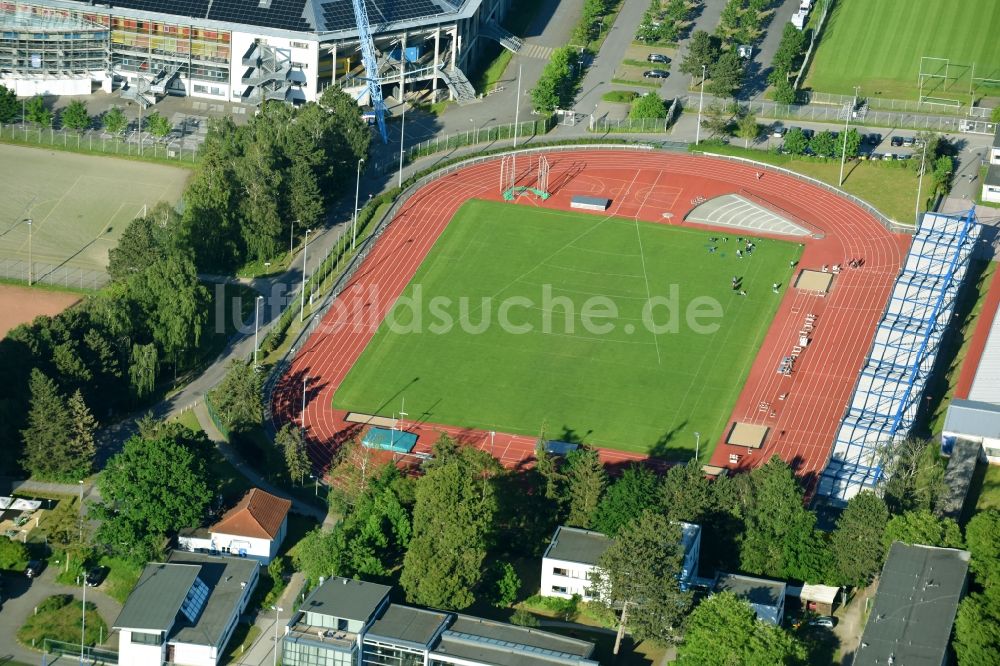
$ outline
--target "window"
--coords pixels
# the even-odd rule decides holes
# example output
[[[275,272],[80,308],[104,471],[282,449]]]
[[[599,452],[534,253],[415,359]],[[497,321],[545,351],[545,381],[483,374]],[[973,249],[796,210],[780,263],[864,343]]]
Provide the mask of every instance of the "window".
[[[156,646],[162,644],[162,636],[158,633],[154,634],[133,632],[131,634],[131,643],[134,644],[151,645]]]
[[[568,577],[569,575],[568,571],[564,568],[554,567],[553,570],[553,574],[559,576]]]
[[[556,593],[567,594],[568,592],[566,587],[562,586],[552,586],[551,590]]]
[[[305,42],[292,41],[290,44],[291,48],[307,49],[309,48],[309,44]]]

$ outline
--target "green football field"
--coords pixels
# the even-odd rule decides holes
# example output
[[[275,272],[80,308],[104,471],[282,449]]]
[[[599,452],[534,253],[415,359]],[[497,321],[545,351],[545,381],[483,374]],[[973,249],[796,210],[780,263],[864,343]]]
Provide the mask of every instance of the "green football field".
[[[950,59],[950,64],[925,62],[924,72],[933,70],[949,78],[925,81],[924,94],[945,98],[956,98],[967,104],[973,64],[975,77],[1000,78],[1000,0],[837,0],[819,43],[806,85],[816,91],[853,95],[854,86],[861,86],[861,95],[901,99],[918,99],[917,81],[922,56]],[[977,94],[998,94],[1000,88],[977,84]]]
[[[581,439],[590,444],[675,458],[687,458],[700,431],[703,459],[723,429],[752,362],[780,301],[771,284],[780,282],[782,294],[801,250],[798,244],[762,239],[750,257],[737,258],[735,233],[724,243],[721,234],[632,220],[472,200],[458,211],[334,396],[336,408],[392,416],[405,400],[407,419],[531,435],[543,432],[550,439]],[[731,287],[734,275],[742,278],[743,297]]]

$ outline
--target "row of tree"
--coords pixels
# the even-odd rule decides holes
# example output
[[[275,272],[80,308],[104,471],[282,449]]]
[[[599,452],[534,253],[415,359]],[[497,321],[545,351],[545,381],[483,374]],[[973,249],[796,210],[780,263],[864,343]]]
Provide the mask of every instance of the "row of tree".
[[[541,113],[550,114],[559,108],[571,108],[583,71],[582,55],[573,46],[565,46],[555,50],[543,70],[535,87],[531,89],[530,94],[534,109]]]
[[[784,28],[781,40],[772,62],[772,69],[768,76],[768,81],[774,88],[775,101],[785,104],[792,104],[797,100],[794,85],[790,78],[798,69],[808,43],[807,35],[805,31],[797,29],[793,24],[787,23]]]
[[[744,63],[736,48],[731,45],[724,51],[722,39],[703,30],[693,32],[688,51],[679,66],[680,71],[700,79],[707,78],[705,89],[711,94],[721,97],[733,97],[741,86],[744,73]]]
[[[760,38],[763,31],[763,26],[771,17],[766,13],[775,0],[727,0],[720,17],[720,21],[715,33],[726,42],[749,45],[754,43]]]
[[[572,43],[585,46],[598,37],[605,18],[616,3],[611,0],[584,0],[581,16],[573,32]]]
[[[689,4],[688,0],[651,0],[649,9],[645,12],[636,32],[636,40],[648,44],[665,44],[674,42],[679,38],[686,23],[691,16],[696,4]]]
[[[994,663],[1000,653],[1000,511],[991,509],[980,512],[971,519],[966,527],[965,537],[966,547],[971,553],[970,567],[973,577],[969,595],[961,601],[955,622],[955,638],[953,645],[960,666],[972,666]]]
[[[113,107],[98,116],[93,116],[89,113],[86,102],[79,100],[73,100],[57,113],[50,109],[42,96],[35,96],[23,102],[18,102],[14,91],[0,84],[0,123],[10,123],[19,118],[24,122],[32,123],[43,128],[56,126],[81,132],[99,126],[111,135],[122,136],[130,121],[120,107]],[[166,137],[174,128],[167,118],[155,111],[142,118],[142,129],[159,138]]]

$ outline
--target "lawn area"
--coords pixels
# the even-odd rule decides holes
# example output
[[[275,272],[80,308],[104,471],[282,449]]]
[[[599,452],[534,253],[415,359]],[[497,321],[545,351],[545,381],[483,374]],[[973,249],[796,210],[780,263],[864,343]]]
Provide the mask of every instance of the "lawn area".
[[[39,604],[35,614],[29,616],[17,633],[18,641],[27,646],[35,645],[39,650],[45,639],[79,643],[81,639],[80,625],[82,612],[81,602],[74,600],[71,595],[54,595]],[[107,625],[98,613],[95,604],[88,602],[86,613],[85,643],[90,646],[96,645],[100,637],[108,635]]]
[[[989,509],[1000,510],[1000,466],[992,465],[985,466],[985,474],[976,507],[976,511],[980,511]]]
[[[108,567],[109,571],[105,581],[101,584],[100,589],[107,594],[123,604],[137,583],[142,571],[143,566],[132,563],[117,557],[102,556],[99,561],[100,565]]]
[[[699,431],[704,443],[717,440],[780,301],[771,291],[771,283],[787,284],[800,250],[798,244],[762,240],[750,261],[735,257],[736,246],[709,253],[711,232],[615,218],[471,200],[457,213],[334,396],[335,407],[390,416],[404,397],[410,419],[535,436],[544,428],[548,438],[581,440],[597,445],[676,459],[688,459]],[[741,276],[745,298],[732,289],[731,277]],[[704,314],[714,307],[716,319],[690,317],[695,310]]]
[[[902,224],[914,224],[917,181],[917,173],[899,164],[874,161],[854,161],[845,166],[845,179],[842,189],[866,201],[888,217]],[[769,151],[749,149],[731,145],[703,145],[699,148],[704,152],[739,156],[782,167],[836,186],[839,180],[840,164],[839,160],[804,157],[800,158]],[[930,185],[930,176],[926,174],[922,191],[927,192]]]
[[[967,104],[972,64],[976,63],[975,76],[997,78],[1000,61],[1000,0],[894,0],[838,0],[829,16],[805,85],[818,91],[853,95],[854,87],[859,84],[863,95],[900,99],[917,99],[918,93],[917,80],[922,56],[951,59],[949,70],[944,72],[944,63],[939,63],[942,75],[947,74],[949,79],[932,79],[925,82],[924,93],[939,97],[960,99]]]

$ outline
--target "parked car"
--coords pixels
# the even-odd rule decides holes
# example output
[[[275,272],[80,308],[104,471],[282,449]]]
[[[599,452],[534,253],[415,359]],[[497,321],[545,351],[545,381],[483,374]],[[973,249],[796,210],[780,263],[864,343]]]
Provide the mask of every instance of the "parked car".
[[[915,142],[915,137],[911,136],[902,137],[902,145],[905,147],[910,147],[914,146]]]
[[[774,127],[772,132],[772,136],[776,138],[783,138],[788,131],[788,128],[778,125]]]
[[[836,625],[836,619],[830,616],[822,616],[813,619],[808,622],[809,626],[832,628]]]
[[[803,134],[806,138],[807,140],[811,140],[814,136],[816,132],[812,129],[807,128],[802,130]]]
[[[889,161],[896,160],[897,158],[896,154],[892,153],[887,153],[883,155],[882,159],[885,161]]]
[[[666,78],[669,76],[669,72],[665,70],[659,69],[652,70],[648,70],[643,73],[644,78]]]
[[[86,584],[91,587],[96,587],[103,583],[109,572],[109,568],[104,566],[98,566],[89,570],[86,575]]]
[[[654,53],[650,53],[647,57],[647,61],[651,63],[667,64],[671,62],[670,58],[665,55],[661,54]]]
[[[865,135],[865,142],[873,146],[876,146],[880,144],[882,140],[882,135],[877,133],[870,133]]]
[[[902,136],[892,136],[891,142],[891,146],[896,147],[900,147],[904,145],[904,140]]]
[[[40,560],[30,560],[25,570],[25,575],[29,578],[34,578],[39,576],[43,570],[45,565],[44,561]]]

